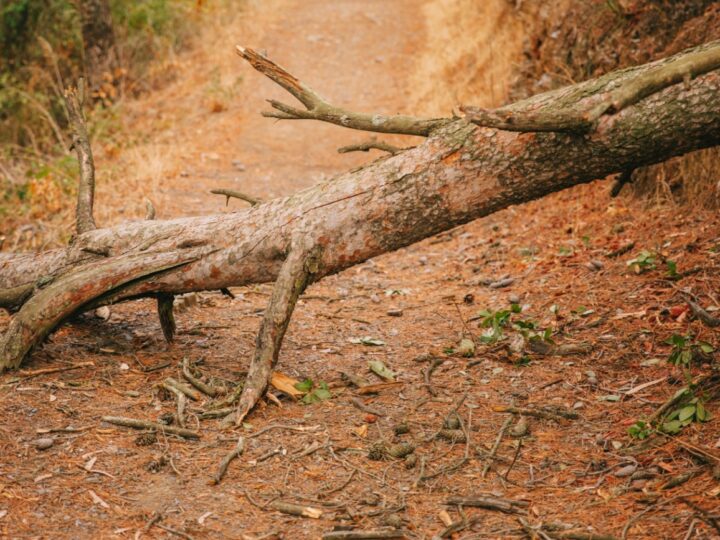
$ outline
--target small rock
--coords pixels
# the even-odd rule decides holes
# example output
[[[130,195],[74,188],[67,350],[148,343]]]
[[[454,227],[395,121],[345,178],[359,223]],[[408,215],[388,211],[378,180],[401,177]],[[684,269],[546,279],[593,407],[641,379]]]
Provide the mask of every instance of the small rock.
[[[388,316],[396,317],[400,317],[404,314],[402,309],[390,309],[386,312]]]
[[[529,434],[529,426],[526,418],[521,416],[518,421],[510,430],[510,435],[517,438],[524,437]]]
[[[581,401],[578,401],[573,404],[573,409],[577,410],[578,409],[584,408],[585,404]]]
[[[95,316],[101,319],[106,321],[110,318],[111,312],[110,308],[107,306],[103,306],[101,307],[96,309],[95,312]]]
[[[383,519],[383,524],[397,529],[401,528],[403,525],[403,521],[402,517],[397,514],[389,514]]]
[[[508,296],[508,299],[509,303],[514,304],[518,304],[520,303],[520,299],[519,295],[513,293]]]
[[[54,445],[54,439],[50,438],[39,438],[32,443],[36,448],[38,450],[44,450],[48,449]]]
[[[475,349],[476,349],[474,341],[471,339],[465,338],[461,340],[459,345],[457,349],[458,354],[463,357],[473,357],[475,354]]]
[[[628,477],[632,475],[637,469],[637,465],[633,464],[629,464],[616,470],[614,476],[621,478]]]
[[[428,260],[426,256],[420,256],[418,260],[419,264],[424,266],[425,265],[427,264]]]
[[[373,294],[370,296],[370,300],[374,303],[380,303],[381,300],[377,294]]]
[[[513,284],[515,280],[514,278],[510,277],[496,281],[493,282],[488,285],[488,287],[495,289],[507,287]]]

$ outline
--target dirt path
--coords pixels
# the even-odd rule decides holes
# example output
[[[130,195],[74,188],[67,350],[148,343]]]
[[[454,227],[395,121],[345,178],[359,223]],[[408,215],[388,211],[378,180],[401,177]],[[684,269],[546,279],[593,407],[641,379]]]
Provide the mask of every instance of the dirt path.
[[[186,356],[219,381],[241,379],[252,351],[254,336],[270,290],[267,286],[235,290],[235,301],[214,293],[200,295],[199,303],[177,313],[179,336],[172,347],[162,341],[152,301],[116,306],[109,323],[87,317],[61,329],[31,360],[28,370],[90,360],[95,367],[32,378],[3,375],[0,386],[5,421],[0,428],[0,538],[137,538],[155,511],[163,514],[162,524],[197,538],[315,538],[339,525],[368,529],[399,523],[414,537],[429,539],[445,529],[438,512],[447,508],[454,520],[461,519],[456,507],[444,505],[449,497],[488,494],[526,501],[531,523],[559,521],[619,536],[628,518],[644,510],[663,482],[691,470],[699,474],[670,493],[709,494],[717,485],[708,470],[669,440],[646,454],[626,456],[628,424],[651,411],[679,388],[664,364],[651,360],[668,356],[667,335],[691,331],[701,339],[717,343],[717,333],[662,311],[679,301],[660,269],[639,275],[628,273],[624,259],[603,256],[633,240],[637,250],[659,246],[684,269],[701,266],[689,284],[699,293],[718,288],[718,216],[697,214],[690,218],[670,209],[649,211],[617,200],[608,207],[606,185],[583,186],[492,217],[369,262],[313,286],[301,300],[286,339],[279,368],[292,377],[330,383],[334,398],[307,407],[282,398],[282,409],[269,402],[254,413],[243,432],[247,436],[276,423],[315,429],[301,432],[278,429],[247,440],[245,452],[218,487],[208,484],[221,458],[234,447],[237,433],[219,431],[217,420],[197,420],[202,403],[189,403],[189,426],[203,432],[199,442],[162,438],[145,446],[131,431],[101,424],[101,416],[112,414],[154,420],[175,410],[175,401],[156,389],[165,376],[180,377],[177,365]],[[257,115],[267,97],[287,99],[283,93],[239,61],[231,51],[235,42],[261,49],[334,102],[367,111],[407,112],[408,89],[426,33],[421,3],[414,0],[272,1],[257,1],[232,24],[222,26],[201,49],[180,59],[177,82],[130,108],[138,130],[151,139],[116,158],[113,174],[136,172],[127,190],[152,194],[160,217],[226,211],[221,198],[206,194],[211,187],[233,188],[267,198],[292,192],[368,159],[367,155],[337,155],[336,147],[366,138],[365,134],[316,123],[271,121]],[[523,306],[522,318],[552,331],[557,344],[592,344],[584,355],[514,357],[505,348],[479,347],[475,359],[449,354],[461,338],[486,332],[473,317],[482,309],[508,309],[512,299]],[[529,420],[529,433],[522,439],[504,437],[495,463],[484,460],[506,418],[492,407],[511,404],[524,407],[554,407],[577,412],[579,420]],[[685,506],[650,511],[628,538],[681,538],[694,518]],[[522,535],[515,516],[468,507],[469,525],[459,538],[505,538]],[[369,360],[380,360],[396,373],[400,385],[360,397],[340,381],[340,370],[378,381],[367,369]],[[379,442],[413,442],[419,459],[415,469],[396,459],[369,460],[367,449]],[[470,445],[431,437],[462,395],[461,416],[471,437]],[[294,517],[261,507],[274,499],[322,508],[321,519]],[[712,448],[720,435],[716,421],[692,432],[692,444]],[[441,359],[427,387],[423,373],[427,353]],[[121,204],[106,185],[101,187],[98,208]],[[616,474],[631,465],[647,475],[638,479]],[[507,275],[515,280],[501,289],[483,285]],[[33,441],[50,435],[53,447],[38,452]],[[154,526],[143,538],[176,538]],[[38,434],[37,429],[70,427],[82,430]],[[221,112],[208,111],[234,87]],[[385,343],[379,347],[356,343],[365,336]],[[697,524],[698,538],[712,538],[705,525]],[[122,213],[109,211],[102,222],[122,219]],[[139,216],[140,196],[126,211]],[[408,425],[409,434],[394,434],[398,424]],[[358,410],[359,400],[381,416]],[[655,381],[652,386],[627,395],[628,390]],[[586,265],[599,258],[603,264],[599,271]],[[492,465],[486,479],[480,474],[486,463]],[[140,368],[167,365],[152,372]]]

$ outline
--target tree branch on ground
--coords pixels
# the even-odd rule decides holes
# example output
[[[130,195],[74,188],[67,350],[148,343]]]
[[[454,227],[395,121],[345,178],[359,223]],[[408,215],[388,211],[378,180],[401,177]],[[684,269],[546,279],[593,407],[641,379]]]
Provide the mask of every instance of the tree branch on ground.
[[[462,119],[423,120],[410,117],[375,117],[339,110],[327,104],[293,76],[258,54],[239,47],[242,58],[297,97],[308,108],[305,112],[272,102],[280,115],[323,120],[372,131],[432,135],[417,147],[386,157],[285,198],[280,198],[229,214],[167,220],[141,221],[81,232],[67,248],[35,253],[0,253],[0,307],[17,311],[0,343],[0,370],[19,366],[28,351],[70,316],[108,303],[276,281],[259,333],[255,350],[236,413],[228,422],[240,423],[264,393],[298,297],[308,284],[384,253],[390,252],[500,210],[571,187],[720,143],[720,71],[704,71],[720,49],[717,41],[659,62],[607,74],[603,77],[537,96],[510,106],[511,110],[562,114],[569,109],[585,111],[608,99],[617,88],[638,87],[639,102],[622,97],[620,113],[601,115],[584,137],[573,133],[521,133],[477,126]],[[697,77],[677,83],[651,86],[663,64]]]

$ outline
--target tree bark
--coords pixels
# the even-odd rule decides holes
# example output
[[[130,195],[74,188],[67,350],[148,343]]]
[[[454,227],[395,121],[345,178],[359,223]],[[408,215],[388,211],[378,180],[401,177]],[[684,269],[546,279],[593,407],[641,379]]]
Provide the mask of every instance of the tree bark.
[[[80,234],[70,247],[34,254],[0,254],[0,306],[16,311],[48,280],[59,279],[78,265],[143,255],[152,267],[153,254],[162,260],[163,254],[201,246],[203,255],[181,266],[115,287],[101,298],[104,303],[163,293],[174,294],[275,281],[296,240],[319,249],[312,280],[317,280],[378,255],[392,251],[509,206],[529,201],[568,187],[665,160],[687,152],[720,144],[720,71],[711,71],[653,93],[611,115],[601,115],[590,132],[515,132],[474,125],[462,118],[440,122],[423,144],[386,157],[291,196],[266,202],[235,213],[164,221],[141,221]],[[623,84],[663,65],[664,61],[611,73],[601,78],[534,97],[506,108],[522,114],[527,111],[549,113],[574,107],[586,110]],[[92,278],[101,281],[107,278],[101,273]],[[0,357],[0,370],[9,365]],[[78,309],[96,304],[85,302]]]

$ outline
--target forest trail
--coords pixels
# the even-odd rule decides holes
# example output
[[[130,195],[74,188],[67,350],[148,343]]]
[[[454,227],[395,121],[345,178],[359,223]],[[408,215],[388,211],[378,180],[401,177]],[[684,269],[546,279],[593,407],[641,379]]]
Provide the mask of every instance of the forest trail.
[[[716,341],[717,334],[700,325],[668,316],[664,308],[682,302],[659,269],[635,275],[625,263],[640,250],[662,247],[682,270],[701,267],[693,278],[700,291],[717,289],[718,216],[699,211],[690,217],[672,208],[648,210],[635,202],[608,198],[608,184],[596,182],[494,215],[373,260],[313,285],[299,302],[282,349],[278,370],[297,379],[329,383],[333,398],[306,406],[277,394],[283,407],[264,401],[249,418],[245,454],[233,462],[220,485],[208,485],[221,459],[234,447],[238,433],[221,431],[217,420],[200,420],[197,414],[207,403],[189,403],[188,426],[201,431],[200,442],[161,437],[154,441],[100,422],[105,414],[153,420],[176,411],[176,401],[157,389],[166,377],[182,378],[178,365],[186,356],[217,381],[241,381],[251,357],[258,325],[271,290],[269,285],[233,289],[235,300],[210,291],[177,312],[178,333],[174,345],[165,344],[151,299],[114,306],[109,322],[88,316],[62,327],[27,363],[26,370],[55,367],[66,362],[93,362],[93,367],[28,378],[11,373],[0,376],[0,398],[8,421],[0,429],[0,538],[176,538],[155,526],[138,535],[159,511],[162,524],[197,539],[317,538],[339,525],[365,530],[395,524],[408,529],[412,538],[429,539],[446,529],[438,514],[446,509],[466,538],[504,538],[523,535],[515,515],[466,506],[467,522],[447,498],[490,495],[522,501],[532,524],[558,522],[619,537],[628,518],[648,508],[643,500],[656,484],[691,470],[700,472],[679,489],[709,494],[717,483],[671,440],[662,440],[650,454],[628,455],[627,426],[652,411],[678,388],[662,361],[670,349],[662,342],[671,334],[692,331],[700,340]],[[368,134],[310,121],[276,121],[259,116],[269,97],[291,102],[284,92],[248,66],[233,52],[236,44],[259,49],[335,104],[362,111],[412,114],[429,87],[413,83],[434,73],[427,47],[440,47],[427,15],[452,15],[444,8],[453,2],[406,0],[256,0],[227,22],[204,32],[202,45],[176,59],[175,81],[126,107],[139,142],[111,157],[100,157],[97,214],[101,225],[141,218],[144,195],[154,200],[159,219],[231,211],[246,204],[207,193],[212,188],[236,189],[263,198],[284,196],[376,157],[368,154],[337,154],[335,148],[367,139]],[[515,358],[507,348],[479,346],[473,359],[452,352],[464,338],[488,332],[478,324],[480,310],[508,311],[511,301],[524,306],[522,315],[509,315],[551,330],[557,344],[581,346],[585,354]],[[530,417],[523,440],[505,436],[497,448],[498,460],[485,460],[507,418],[498,405],[571,411],[580,418],[559,421]],[[630,538],[682,537],[694,516],[678,504],[666,512],[660,506],[632,528]],[[380,382],[368,369],[368,361],[382,361],[400,381],[374,395],[359,395],[340,380],[342,371]],[[419,459],[415,469],[396,459],[368,460],[368,449],[376,442],[413,442]],[[432,437],[461,398],[460,414],[470,434],[469,444]],[[486,31],[509,32],[511,1],[484,1]],[[486,81],[470,81],[477,104],[502,98],[501,69]],[[320,520],[290,516],[263,506],[277,500],[321,508]],[[720,434],[716,422],[692,432],[692,444],[713,449]],[[458,98],[444,85],[425,112],[442,112]],[[53,447],[39,452],[34,445],[38,437],[53,437]],[[278,428],[251,438],[265,427],[278,425],[308,428],[303,432]],[[522,39],[497,43],[496,47],[518,52]],[[648,474],[640,479],[615,474],[630,467]],[[400,144],[417,144],[418,139],[380,136]],[[605,257],[633,242],[634,248],[621,257]],[[441,360],[429,376],[428,355]],[[518,333],[508,325],[499,330],[512,338]],[[401,423],[410,433],[393,435]]]

